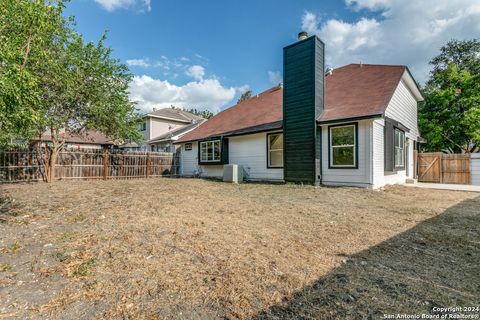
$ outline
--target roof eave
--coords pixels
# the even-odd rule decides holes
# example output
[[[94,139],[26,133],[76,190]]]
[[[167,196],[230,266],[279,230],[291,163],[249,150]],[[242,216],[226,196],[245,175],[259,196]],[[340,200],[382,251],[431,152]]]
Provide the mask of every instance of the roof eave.
[[[146,114],[145,117],[149,117],[161,119],[168,120],[176,121],[177,122],[188,123],[192,123],[192,121],[186,120],[178,119],[162,116],[160,116],[152,114]]]
[[[317,124],[322,125],[336,123],[346,122],[362,120],[378,118],[382,118],[383,117],[383,113],[376,113],[374,114],[357,116],[341,118],[325,120],[317,120]]]

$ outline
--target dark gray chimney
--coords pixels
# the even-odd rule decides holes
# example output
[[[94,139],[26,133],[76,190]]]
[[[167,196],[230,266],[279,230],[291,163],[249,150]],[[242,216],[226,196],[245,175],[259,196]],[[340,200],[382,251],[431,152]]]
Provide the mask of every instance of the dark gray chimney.
[[[284,180],[288,182],[312,184],[318,184],[320,180],[320,131],[317,126],[316,120],[324,108],[324,79],[325,75],[324,64],[324,44],[317,36],[306,37],[306,33],[299,33],[299,41],[284,48],[283,128],[284,132]]]

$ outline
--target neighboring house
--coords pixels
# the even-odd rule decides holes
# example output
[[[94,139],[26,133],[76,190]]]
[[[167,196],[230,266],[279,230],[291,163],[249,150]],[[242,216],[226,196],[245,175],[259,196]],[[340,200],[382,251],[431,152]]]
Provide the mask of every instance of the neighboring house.
[[[174,152],[175,150],[173,143],[182,136],[199,126],[199,125],[205,121],[203,118],[182,110],[171,108],[163,108],[152,112],[145,115],[144,121],[140,126],[140,131],[142,132],[145,143],[141,146],[136,146],[137,149],[151,151],[170,152]],[[128,148],[134,148],[136,147],[129,144]]]
[[[102,133],[94,130],[81,130],[83,131],[74,133],[64,132],[60,133],[60,137],[64,142],[64,149],[98,149],[109,148],[115,145],[115,141],[114,141]],[[44,147],[51,145],[51,136],[49,132],[44,132],[41,137],[32,140],[32,145],[37,145],[39,144]]]
[[[278,181],[313,184],[357,186],[376,188],[389,184],[402,183],[413,176],[414,152],[420,139],[417,121],[417,103],[423,99],[414,79],[406,66],[351,64],[326,72],[324,70],[324,44],[315,36],[304,38],[284,49],[284,85],[266,91],[221,112],[196,129],[186,134],[177,141],[181,146],[181,174],[187,176],[222,177],[224,164],[237,164],[242,166],[247,180]]]

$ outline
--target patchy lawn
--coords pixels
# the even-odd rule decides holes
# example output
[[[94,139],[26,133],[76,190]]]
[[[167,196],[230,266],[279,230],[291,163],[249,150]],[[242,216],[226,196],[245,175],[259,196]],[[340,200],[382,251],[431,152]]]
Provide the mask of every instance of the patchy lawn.
[[[0,317],[24,318],[29,317],[68,319],[112,318],[137,319],[298,318],[380,318],[386,313],[411,313],[430,312],[433,306],[468,306],[480,304],[480,199],[479,194],[400,187],[390,187],[383,191],[348,188],[320,188],[283,185],[244,184],[236,185],[193,179],[145,179],[117,181],[83,181],[0,186]]]

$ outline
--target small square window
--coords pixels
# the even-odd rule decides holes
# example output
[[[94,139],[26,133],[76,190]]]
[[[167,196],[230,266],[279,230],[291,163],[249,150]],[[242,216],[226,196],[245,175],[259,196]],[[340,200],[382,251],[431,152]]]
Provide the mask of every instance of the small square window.
[[[220,162],[221,160],[221,149],[220,140],[214,140],[212,141],[204,141],[200,142],[200,161],[203,162]]]
[[[192,149],[192,143],[186,143],[184,147],[185,149],[185,151],[191,151]]]

